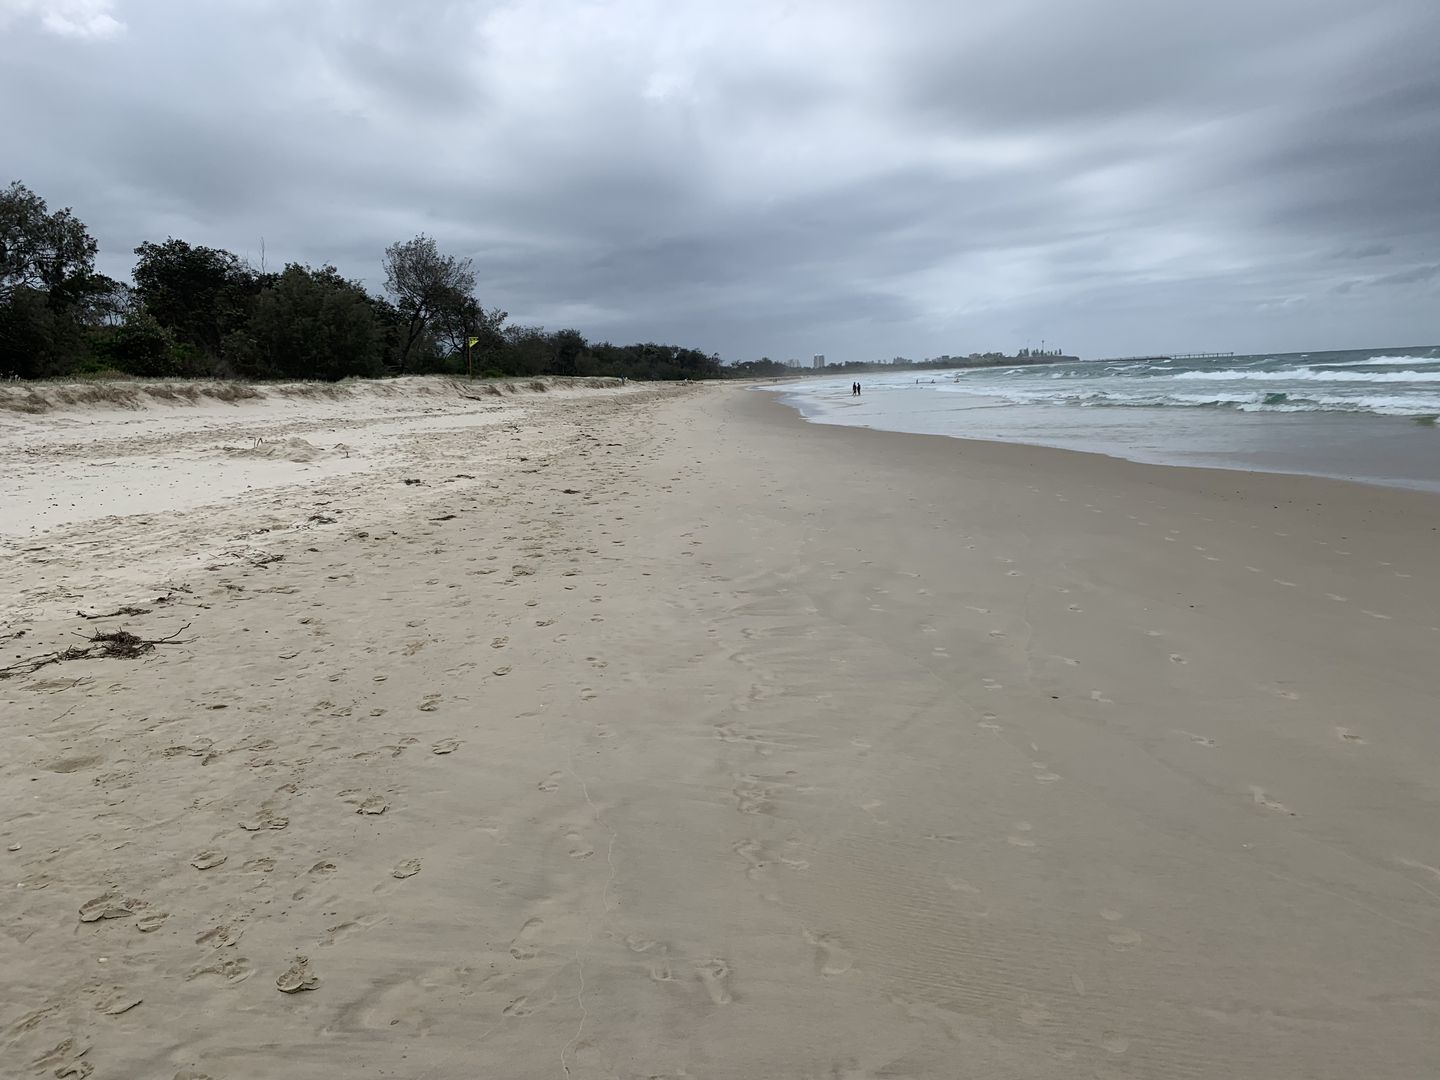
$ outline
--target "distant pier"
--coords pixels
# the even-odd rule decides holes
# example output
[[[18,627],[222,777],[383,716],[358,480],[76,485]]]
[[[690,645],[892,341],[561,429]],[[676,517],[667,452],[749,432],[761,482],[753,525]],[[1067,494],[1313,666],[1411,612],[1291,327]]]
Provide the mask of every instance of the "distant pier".
[[[1228,358],[1235,356],[1234,352],[1193,352],[1191,353],[1179,353],[1102,358],[1092,361],[1096,363],[1131,362]]]

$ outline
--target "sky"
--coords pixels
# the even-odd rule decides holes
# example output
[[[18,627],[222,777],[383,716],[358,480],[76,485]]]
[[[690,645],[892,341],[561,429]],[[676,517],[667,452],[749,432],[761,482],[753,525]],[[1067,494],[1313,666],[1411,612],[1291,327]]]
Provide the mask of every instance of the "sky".
[[[233,251],[265,266],[330,263],[378,291],[385,245],[427,233],[448,253],[474,258],[482,305],[510,312],[510,322],[579,330],[592,340],[673,342],[736,360],[826,355],[831,362],[1057,346],[1086,358],[1164,351],[1274,351],[1437,343],[1440,335],[1440,0],[723,0],[529,0],[0,0],[0,58],[9,100],[0,113],[0,185],[18,178],[56,207],[71,206],[100,243],[99,269],[128,279],[136,244],[172,237]]]

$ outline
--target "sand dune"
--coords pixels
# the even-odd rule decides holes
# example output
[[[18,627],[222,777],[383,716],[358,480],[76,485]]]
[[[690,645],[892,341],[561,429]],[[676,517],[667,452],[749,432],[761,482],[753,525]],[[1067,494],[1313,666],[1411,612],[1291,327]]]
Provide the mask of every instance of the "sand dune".
[[[1427,496],[1306,480],[1153,468],[1058,452],[804,426],[766,396],[735,389],[626,387],[379,408],[353,400],[216,415],[52,411],[6,420],[3,543],[0,816],[9,899],[0,1027],[8,1073],[63,1076],[750,1077],[1418,1077],[1439,1073],[1440,980],[1429,961],[1440,925],[1432,666],[1440,585],[1431,569],[1440,503]],[[155,646],[136,655],[30,662],[121,630]]]

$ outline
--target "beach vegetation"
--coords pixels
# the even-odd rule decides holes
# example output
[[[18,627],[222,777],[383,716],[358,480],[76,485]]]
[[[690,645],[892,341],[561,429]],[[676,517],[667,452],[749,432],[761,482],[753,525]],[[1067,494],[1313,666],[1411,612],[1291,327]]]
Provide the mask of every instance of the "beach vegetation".
[[[332,267],[289,264],[278,274],[224,249],[198,245],[173,237],[138,245],[129,283],[95,272],[98,244],[71,209],[51,211],[43,198],[18,181],[0,192],[0,378],[102,378],[108,375],[172,379],[321,380],[413,374],[532,379],[544,376],[709,379],[734,374],[717,356],[694,348],[650,342],[625,345],[589,341],[579,329],[510,324],[507,312],[481,302],[473,259],[446,252],[434,238],[424,235],[389,245],[383,253],[384,285],[375,293]]]

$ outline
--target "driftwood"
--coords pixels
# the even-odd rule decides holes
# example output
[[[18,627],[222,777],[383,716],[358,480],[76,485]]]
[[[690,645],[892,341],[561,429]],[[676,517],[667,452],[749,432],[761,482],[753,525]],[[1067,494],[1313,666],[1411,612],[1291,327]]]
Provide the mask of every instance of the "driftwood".
[[[137,616],[150,614],[152,609],[126,605],[108,613],[98,613],[88,614],[82,611],[77,611],[76,615],[82,619],[91,620],[123,616]]]

